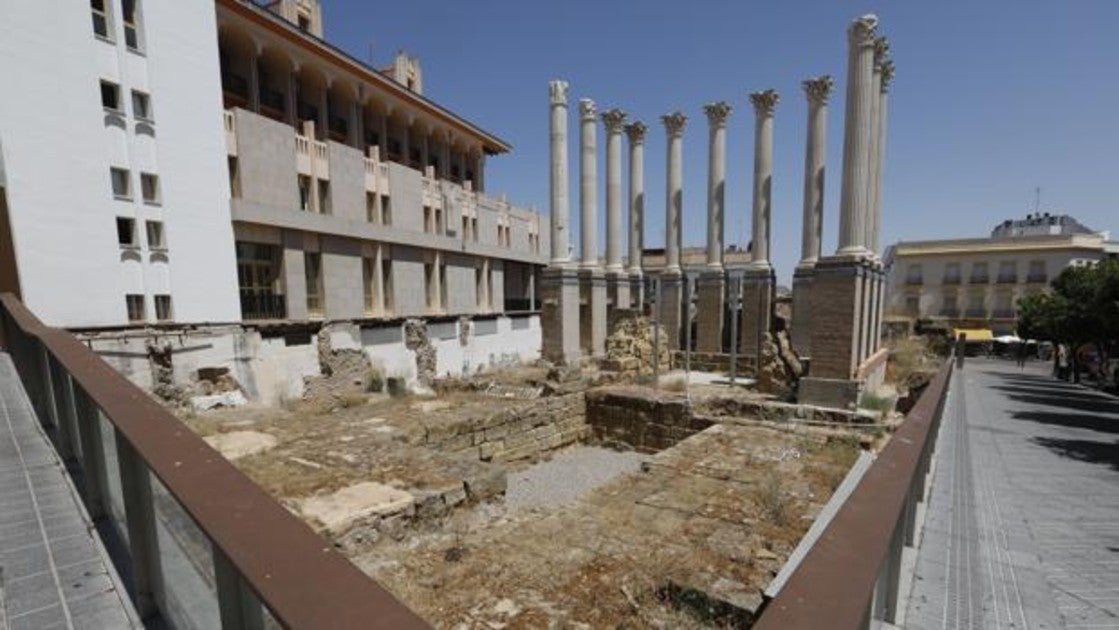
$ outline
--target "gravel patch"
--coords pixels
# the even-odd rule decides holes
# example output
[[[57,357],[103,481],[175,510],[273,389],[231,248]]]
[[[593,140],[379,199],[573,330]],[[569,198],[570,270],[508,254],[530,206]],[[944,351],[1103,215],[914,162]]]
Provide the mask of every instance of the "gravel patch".
[[[577,446],[555,454],[551,460],[537,464],[523,470],[509,473],[505,502],[509,510],[562,506],[574,503],[585,494],[624,474],[638,471],[642,462],[647,460],[650,456],[634,452],[623,452],[592,446]]]

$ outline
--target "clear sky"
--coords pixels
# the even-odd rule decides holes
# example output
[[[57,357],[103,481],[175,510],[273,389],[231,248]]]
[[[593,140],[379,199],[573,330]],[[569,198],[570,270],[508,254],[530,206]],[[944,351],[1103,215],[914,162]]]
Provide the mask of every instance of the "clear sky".
[[[421,57],[425,95],[513,144],[513,153],[488,159],[487,191],[548,212],[548,80],[569,80],[572,235],[578,255],[577,134],[576,100],[588,96],[603,110],[617,106],[651,127],[646,142],[646,246],[664,244],[665,135],[658,116],[679,109],[690,118],[684,138],[684,245],[701,245],[705,240],[707,124],[701,105],[723,99],[735,106],[728,125],[727,243],[749,242],[753,132],[749,92],[775,87],[783,97],[776,114],[773,194],[772,259],[786,284],[799,257],[807,105],[799,82],[826,72],[837,79],[829,111],[824,252],[835,251],[841,171],[847,23],[859,14],[878,13],[881,33],[890,38],[897,74],[891,91],[884,182],[882,247],[897,240],[985,235],[996,222],[1032,211],[1036,186],[1041,188],[1041,209],[1069,213],[1119,239],[1119,0],[910,1],[868,2],[837,0],[762,2],[693,0],[589,1],[480,0],[476,2],[324,0],[326,38],[359,58],[384,65],[399,48]],[[604,243],[604,131],[599,124],[599,242]]]

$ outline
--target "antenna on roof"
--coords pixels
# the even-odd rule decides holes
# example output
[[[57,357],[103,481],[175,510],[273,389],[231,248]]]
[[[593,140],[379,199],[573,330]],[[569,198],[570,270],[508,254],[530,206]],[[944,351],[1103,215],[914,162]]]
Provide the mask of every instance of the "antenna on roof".
[[[1033,209],[1035,213],[1039,211],[1040,207],[1041,191],[1041,187],[1035,187],[1035,196],[1034,205]]]

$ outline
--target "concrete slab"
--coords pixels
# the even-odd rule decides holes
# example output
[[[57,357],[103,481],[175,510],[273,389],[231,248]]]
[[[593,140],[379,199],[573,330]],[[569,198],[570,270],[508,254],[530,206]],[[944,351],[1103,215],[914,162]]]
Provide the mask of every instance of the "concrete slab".
[[[415,499],[412,494],[386,485],[374,482],[365,482],[349,486],[328,495],[310,497],[299,502],[300,510],[305,517],[314,519],[323,525],[331,533],[341,533],[357,522],[373,516],[384,516],[406,511],[413,507]]]
[[[217,450],[227,459],[232,460],[270,450],[277,444],[277,438],[269,434],[255,431],[233,431],[233,432],[214,434],[203,438],[210,446]]]

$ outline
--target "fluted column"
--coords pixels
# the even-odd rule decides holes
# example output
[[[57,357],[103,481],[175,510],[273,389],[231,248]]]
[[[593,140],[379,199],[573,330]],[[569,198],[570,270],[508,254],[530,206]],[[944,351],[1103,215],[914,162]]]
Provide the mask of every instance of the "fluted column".
[[[616,108],[606,111],[601,115],[607,135],[606,168],[606,210],[607,214],[606,267],[607,272],[620,273],[624,270],[622,262],[622,214],[621,137],[626,116],[624,112]]]
[[[549,83],[550,101],[550,150],[551,156],[550,187],[551,265],[562,265],[570,261],[568,178],[567,119],[567,82],[560,80],[554,80]],[[448,142],[447,167],[448,173],[450,168],[450,153]]]
[[[875,171],[873,176],[874,184],[872,195],[872,206],[870,237],[870,247],[877,251],[880,236],[881,220],[882,177],[885,158],[887,106],[889,86],[894,74],[894,63],[887,58],[881,65],[877,112],[876,151]]]
[[[596,109],[594,102],[590,99],[579,99],[580,119],[580,187],[581,235],[581,268],[594,268],[598,266],[596,235],[596,190],[597,168]]]
[[[665,272],[671,274],[681,273],[680,254],[682,199],[682,136],[686,122],[686,116],[679,111],[661,117],[665,127],[667,138],[666,214],[665,245],[666,257]]]
[[[875,201],[879,168],[879,144],[878,140],[880,99],[882,74],[882,63],[886,60],[889,49],[888,40],[884,37],[877,37],[874,44],[874,60],[871,78],[870,119],[870,139],[868,152],[867,207],[862,227],[863,231],[862,242],[873,254],[877,255],[877,248],[873,238],[873,234],[876,212]]]
[[[725,203],[726,141],[726,121],[733,108],[725,102],[720,101],[705,106],[704,110],[707,116],[709,124],[708,204],[707,225],[707,267],[712,270],[722,270],[723,266]]]
[[[865,222],[868,208],[870,143],[872,139],[871,127],[872,83],[877,16],[867,15],[853,21],[848,29],[849,53],[844,136],[844,157],[840,207],[839,254],[863,256],[869,253],[863,240]]]
[[[808,102],[807,134],[805,160],[803,221],[802,226],[802,250],[800,266],[811,266],[820,257],[825,177],[827,103],[834,84],[832,77],[827,74],[819,77],[807,80],[802,83]]]
[[[637,275],[642,273],[642,263],[644,216],[644,140],[647,128],[644,123],[638,121],[625,126],[625,131],[629,141],[629,269],[631,274]]]
[[[774,110],[779,101],[779,95],[774,89],[749,94],[756,113],[755,136],[752,235],[752,254],[751,267],[771,267],[768,259],[770,236],[772,168],[773,125],[773,116]]]

